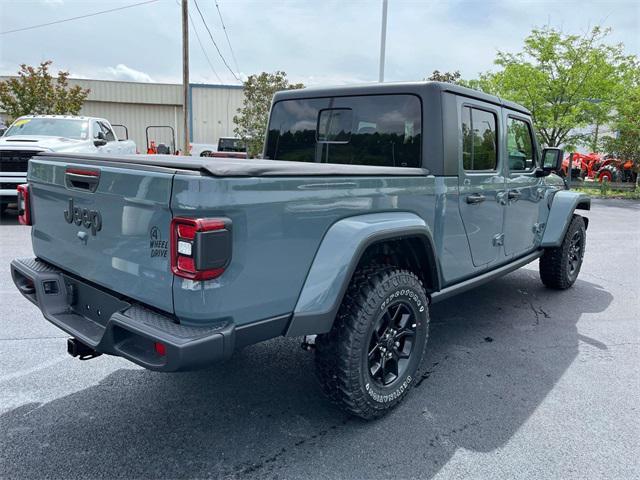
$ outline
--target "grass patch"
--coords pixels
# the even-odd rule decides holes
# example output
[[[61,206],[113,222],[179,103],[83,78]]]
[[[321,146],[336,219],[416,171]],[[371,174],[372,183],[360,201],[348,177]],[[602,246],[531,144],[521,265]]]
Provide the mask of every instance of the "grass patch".
[[[584,193],[594,198],[617,199],[627,199],[640,200],[640,189],[630,190],[615,190],[605,185],[601,188],[587,188],[573,187],[570,189],[577,192]]]

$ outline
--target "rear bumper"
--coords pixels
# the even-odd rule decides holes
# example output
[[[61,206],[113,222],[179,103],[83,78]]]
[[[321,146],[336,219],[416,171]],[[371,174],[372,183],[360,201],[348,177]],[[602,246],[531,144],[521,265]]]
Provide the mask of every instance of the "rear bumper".
[[[52,265],[35,258],[12,260],[11,265],[12,278],[16,286],[25,297],[39,308],[47,320],[98,352],[124,357],[150,370],[163,371],[191,370],[209,365],[215,361],[230,356],[235,346],[235,326],[230,322],[223,322],[212,326],[200,327],[187,326],[176,323],[172,317],[122,299],[107,291],[71,277]],[[165,348],[165,355],[158,354],[154,342],[161,342]]]

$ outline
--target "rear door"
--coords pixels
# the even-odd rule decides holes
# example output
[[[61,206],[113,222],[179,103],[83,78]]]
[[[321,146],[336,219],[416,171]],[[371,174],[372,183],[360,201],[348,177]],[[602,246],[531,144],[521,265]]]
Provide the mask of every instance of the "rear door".
[[[504,233],[505,255],[510,256],[519,256],[532,250],[535,245],[536,233],[541,231],[539,223],[540,203],[544,195],[541,179],[535,176],[535,170],[539,163],[536,145],[534,140],[533,129],[529,118],[504,109],[506,130],[505,141],[507,162],[505,224]]]
[[[148,168],[142,167],[138,169],[98,165],[88,160],[86,164],[66,163],[63,158],[55,161],[44,158],[32,160],[29,175],[33,221],[32,236],[34,253],[39,257],[65,270],[104,287],[169,312],[173,312],[172,291],[173,277],[170,270],[169,239],[171,212],[169,208],[173,173],[171,169]]]
[[[471,252],[473,263],[476,267],[487,268],[497,260],[502,248],[503,210],[503,201],[505,182],[502,163],[499,153],[498,130],[501,112],[499,107],[487,103],[458,97],[460,120],[460,136],[462,154],[459,160],[459,207]]]

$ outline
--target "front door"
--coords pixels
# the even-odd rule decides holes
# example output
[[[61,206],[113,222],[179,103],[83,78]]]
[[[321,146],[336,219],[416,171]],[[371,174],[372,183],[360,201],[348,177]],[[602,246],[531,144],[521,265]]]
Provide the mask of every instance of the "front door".
[[[505,112],[507,165],[506,190],[506,201],[504,235],[505,252],[506,256],[520,256],[534,249],[536,240],[536,233],[543,231],[539,223],[541,201],[544,195],[541,179],[535,176],[535,170],[538,165],[538,158],[531,124],[528,118]]]
[[[471,252],[473,263],[476,267],[488,267],[495,262],[502,249],[503,207],[502,202],[504,193],[505,183],[498,147],[498,120],[501,114],[500,108],[481,102],[469,102],[460,100],[462,153],[460,160],[459,189],[459,207]]]

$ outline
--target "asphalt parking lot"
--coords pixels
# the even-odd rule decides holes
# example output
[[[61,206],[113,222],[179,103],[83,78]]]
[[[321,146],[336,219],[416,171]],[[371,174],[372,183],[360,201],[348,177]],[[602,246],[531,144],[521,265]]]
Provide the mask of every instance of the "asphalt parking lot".
[[[536,262],[497,281],[434,306],[426,375],[404,403],[389,416],[371,424],[347,417],[324,400],[314,378],[312,355],[302,350],[298,339],[279,339],[247,348],[228,361],[204,371],[176,374],[151,373],[119,358],[102,357],[84,363],[66,355],[66,336],[43,319],[39,311],[14,290],[7,265],[13,257],[31,256],[29,228],[16,225],[15,218],[3,217],[0,235],[0,478],[45,478],[363,478],[481,479],[582,478],[632,479],[640,475],[640,203],[628,201],[593,201],[585,262],[576,286],[565,293],[546,290],[539,281]]]

